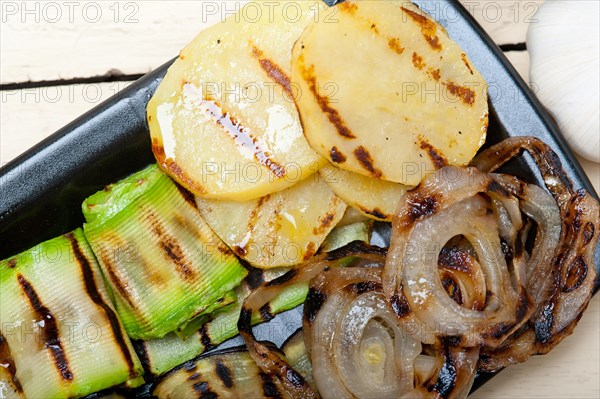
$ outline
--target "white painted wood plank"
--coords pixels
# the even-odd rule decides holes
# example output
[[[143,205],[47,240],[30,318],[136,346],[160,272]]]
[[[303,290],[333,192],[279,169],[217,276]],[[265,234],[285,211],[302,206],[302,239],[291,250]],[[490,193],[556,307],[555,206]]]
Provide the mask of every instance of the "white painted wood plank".
[[[178,54],[179,50],[204,28],[220,20],[242,3],[233,1],[172,1],[166,2],[145,0],[127,1],[84,1],[72,2],[40,1],[25,2],[2,0],[0,5],[3,19],[0,28],[0,47],[2,51],[2,62],[0,66],[0,83],[29,81],[52,80],[103,75],[113,68],[125,74],[145,73],[161,65]],[[66,6],[74,2],[77,6]]]
[[[10,91],[0,91],[0,167],[62,127],[126,87],[130,82],[115,82],[111,83],[47,87]]]
[[[185,0],[165,2],[150,0],[122,1],[92,1],[60,2],[47,0],[26,2],[10,0],[1,0],[2,20],[0,27],[0,47],[2,51],[2,62],[0,66],[0,83],[64,79],[102,75],[111,70],[118,70],[125,74],[145,73],[159,66],[171,58],[203,28],[225,17],[246,1]],[[460,0],[499,44],[523,42],[530,22],[528,17],[540,4],[541,0],[501,0],[497,1],[481,0]],[[283,6],[274,6],[275,12],[283,12]]]

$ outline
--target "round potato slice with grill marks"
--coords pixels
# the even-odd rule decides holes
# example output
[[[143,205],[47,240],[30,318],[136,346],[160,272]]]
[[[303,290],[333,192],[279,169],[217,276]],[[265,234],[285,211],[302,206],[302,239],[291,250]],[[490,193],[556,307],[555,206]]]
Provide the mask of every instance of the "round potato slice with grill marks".
[[[148,118],[154,154],[161,168],[194,194],[208,198],[241,201],[256,198],[287,188],[317,171],[326,162],[307,144],[293,99],[295,86],[290,82],[291,49],[320,5],[313,2],[290,2],[298,16],[288,17],[285,9],[286,3],[251,2],[224,22],[206,29],[181,51],[180,56],[171,67],[147,107]]]
[[[212,229],[235,253],[256,267],[265,268],[296,265],[308,259],[314,255],[326,237],[342,218],[348,205],[340,199],[316,174],[289,188],[257,199],[242,202],[211,200],[197,197],[196,201],[201,214]]]
[[[295,97],[306,137],[313,148],[337,167],[370,177],[415,186],[428,173],[447,165],[466,165],[485,141],[488,123],[487,84],[458,45],[449,38],[445,30],[417,7],[406,1],[347,1],[338,5],[337,23],[314,22],[309,25],[294,47],[292,61],[292,80],[300,85],[302,96]]]
[[[382,221],[391,221],[401,197],[410,187],[397,183],[382,180],[364,176],[360,174],[343,170],[332,165],[326,165],[319,173],[324,182],[332,189],[334,193],[362,214],[371,219]]]

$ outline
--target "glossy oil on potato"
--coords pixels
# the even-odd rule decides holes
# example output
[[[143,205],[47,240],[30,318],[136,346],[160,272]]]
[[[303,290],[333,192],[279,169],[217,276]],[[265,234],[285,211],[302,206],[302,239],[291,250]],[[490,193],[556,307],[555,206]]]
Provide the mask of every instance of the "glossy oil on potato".
[[[413,186],[418,184],[426,173],[447,165],[466,165],[485,141],[488,123],[487,84],[458,45],[449,38],[444,28],[408,1],[347,1],[339,4],[336,23],[317,22],[310,24],[293,48],[292,81],[297,82],[304,93],[296,99],[306,137],[312,147],[336,166],[363,175]]]
[[[195,195],[207,198],[242,201],[260,197],[289,187],[296,181],[316,172],[325,161],[307,144],[294,102],[295,88],[290,79],[291,49],[320,5],[316,2],[291,2],[295,11],[291,17],[282,11],[286,3],[268,4],[264,2],[253,2],[246,5],[238,14],[230,16],[226,21],[203,31],[182,51],[158,88],[147,109],[154,154],[161,168]]]
[[[404,193],[411,188],[402,184],[386,181],[365,176],[338,168],[332,165],[327,165],[320,170],[320,175],[323,180],[335,193],[338,196],[366,217],[381,221],[391,221],[396,209],[398,202]]]
[[[328,234],[343,217],[347,207],[346,203],[334,194],[332,190],[315,175],[287,189],[258,199],[241,202],[208,200],[197,197],[198,208],[206,221],[215,232],[233,251],[256,267],[265,268],[296,265],[312,257]]]

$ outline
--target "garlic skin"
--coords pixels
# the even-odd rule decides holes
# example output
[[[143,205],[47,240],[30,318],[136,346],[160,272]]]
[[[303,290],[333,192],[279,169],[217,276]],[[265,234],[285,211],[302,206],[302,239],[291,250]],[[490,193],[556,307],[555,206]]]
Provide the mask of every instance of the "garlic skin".
[[[527,44],[531,59],[530,75],[532,82],[538,86],[537,97],[551,112],[570,146],[579,155],[596,163],[600,163],[599,102],[599,0],[547,0],[540,8],[535,16],[536,21],[528,29]]]

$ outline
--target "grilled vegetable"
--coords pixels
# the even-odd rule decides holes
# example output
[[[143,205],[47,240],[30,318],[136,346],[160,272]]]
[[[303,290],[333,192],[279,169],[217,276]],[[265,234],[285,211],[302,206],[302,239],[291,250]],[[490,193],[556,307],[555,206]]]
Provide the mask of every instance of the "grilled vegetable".
[[[142,367],[109,299],[99,268],[81,230],[76,231],[43,243],[19,255],[0,262],[0,326],[1,330],[0,345],[1,368],[14,388],[28,398],[53,397],[78,397],[130,381],[130,386],[140,382],[138,378],[142,373]]]
[[[197,197],[198,209],[206,221],[221,239],[240,256],[256,267],[267,268],[299,264],[313,256],[327,235],[344,215],[347,205],[332,192],[326,184],[320,181],[316,175],[285,190],[254,200],[242,202],[208,200]]]
[[[418,184],[426,173],[447,165],[466,165],[485,141],[488,123],[487,84],[458,45],[449,38],[444,28],[408,1],[346,1],[338,5],[337,24],[321,19],[310,24],[293,47],[292,82],[298,82],[303,94],[296,99],[306,138],[316,151],[340,168],[367,176],[413,186]],[[358,83],[362,78],[367,84]]]
[[[296,371],[300,373],[305,380],[312,388],[316,388],[312,374],[312,366],[310,358],[305,345],[302,329],[300,328],[286,340],[281,349],[289,365]]]
[[[347,171],[336,167],[332,165],[328,165],[323,168],[319,172],[322,179],[334,192],[338,196],[351,206],[369,218],[381,221],[391,221],[400,198],[409,188],[402,184],[382,180]]]
[[[242,302],[256,285],[262,283],[264,277],[259,269],[254,269],[255,271],[252,275],[252,280],[247,280],[246,283],[237,288],[238,298],[237,305],[225,312],[219,313],[200,327],[198,331],[185,338],[173,333],[169,334],[163,338],[145,341],[136,341],[136,349],[142,358],[146,370],[149,374],[160,375],[180,364],[213,348],[238,334],[237,325]],[[306,297],[308,288],[306,284],[299,284],[280,291],[278,296],[261,312],[256,312],[253,316],[253,324],[268,322],[275,315],[295,307],[303,303]]]
[[[135,342],[136,350],[143,361],[146,372],[153,375],[160,375],[176,366],[197,356],[208,350],[212,349],[226,340],[238,334],[237,325],[243,301],[250,293],[266,282],[272,281],[285,273],[286,269],[275,269],[263,270],[249,267],[250,271],[243,284],[236,288],[238,299],[235,307],[225,312],[216,314],[194,334],[184,339],[178,335],[172,333],[161,339]],[[292,284],[280,290],[278,294],[267,306],[253,314],[251,323],[256,324],[268,321],[275,315],[296,307],[305,301],[308,289],[308,283]],[[370,236],[364,237],[364,229],[357,229],[345,230],[344,234],[336,232],[341,227],[337,227],[329,234],[338,236],[337,243],[341,245],[356,241],[369,242]],[[344,236],[345,242],[340,238]]]
[[[222,243],[201,218],[190,195],[175,185],[155,164],[90,197],[83,203],[83,211],[87,221],[84,230],[114,296],[115,306],[129,336],[135,339],[146,339],[162,337],[192,319],[212,311],[226,303],[225,296],[242,281],[247,272],[227,247]]]
[[[160,166],[181,184],[195,194],[208,198],[240,201],[258,198],[291,186],[317,171],[326,162],[306,143],[293,97],[300,94],[289,78],[292,46],[314,14],[322,6],[314,2],[290,2],[298,17],[286,17],[286,5],[253,1],[223,23],[205,30],[183,50],[165,77],[148,106],[148,119],[155,156]]]
[[[244,347],[225,350],[187,362],[173,370],[157,383],[152,394],[160,399],[201,397],[206,398],[264,398],[281,397],[268,375],[262,373],[256,364],[249,355]]]
[[[365,222],[361,222],[340,226],[336,226],[328,236],[321,246],[321,252],[329,252],[342,247],[352,241],[358,240],[369,244],[373,224],[371,220]]]

